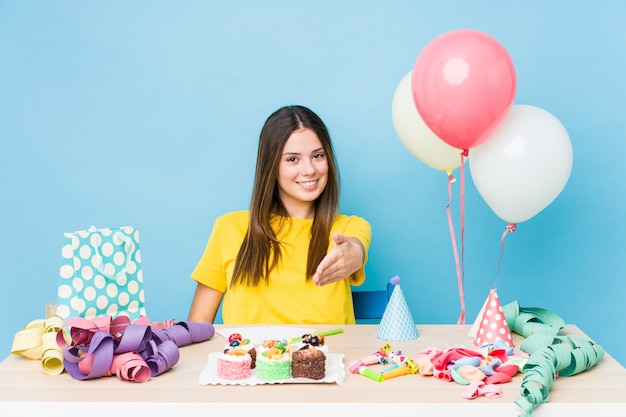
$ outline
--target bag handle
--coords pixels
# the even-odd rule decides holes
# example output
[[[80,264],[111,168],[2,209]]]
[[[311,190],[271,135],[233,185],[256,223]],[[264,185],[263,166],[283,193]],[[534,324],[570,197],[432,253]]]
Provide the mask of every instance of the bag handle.
[[[97,255],[95,266],[99,273],[105,277],[117,281],[126,274],[131,259],[131,255],[135,248],[135,244],[133,240],[128,236],[120,232],[119,234],[113,236],[114,239],[117,238],[121,240],[125,247],[125,257],[126,259],[124,267],[115,275],[111,275],[107,273],[104,268],[104,264],[102,255],[99,251],[100,244],[94,244],[92,245]]]

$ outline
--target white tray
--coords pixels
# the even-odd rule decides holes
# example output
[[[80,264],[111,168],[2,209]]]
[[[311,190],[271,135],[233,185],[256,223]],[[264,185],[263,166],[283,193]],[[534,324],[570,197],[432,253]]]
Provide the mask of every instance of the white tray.
[[[217,377],[217,359],[221,352],[211,352],[207,363],[200,373],[199,382],[202,385],[247,385],[270,384],[299,383],[335,383],[342,385],[346,376],[343,362],[344,354],[326,353],[326,374],[323,379],[317,380],[302,378],[290,378],[282,380],[272,381],[265,381],[259,380],[256,376],[256,370],[252,368],[250,378],[242,380],[225,380]]]

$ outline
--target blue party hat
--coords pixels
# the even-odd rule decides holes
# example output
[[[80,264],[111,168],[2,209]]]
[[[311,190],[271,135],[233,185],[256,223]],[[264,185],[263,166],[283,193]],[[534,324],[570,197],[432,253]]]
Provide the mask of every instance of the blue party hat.
[[[411,313],[399,284],[400,280],[397,275],[391,279],[391,283],[395,285],[380,323],[376,336],[377,338],[392,341],[412,340],[419,337],[417,329]]]

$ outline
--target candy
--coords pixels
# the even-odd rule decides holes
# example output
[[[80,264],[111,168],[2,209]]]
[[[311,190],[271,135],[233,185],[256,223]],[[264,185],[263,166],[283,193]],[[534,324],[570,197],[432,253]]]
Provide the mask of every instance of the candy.
[[[228,339],[229,343],[231,343],[235,340],[240,341],[242,340],[242,335],[238,333],[234,333],[230,335]]]

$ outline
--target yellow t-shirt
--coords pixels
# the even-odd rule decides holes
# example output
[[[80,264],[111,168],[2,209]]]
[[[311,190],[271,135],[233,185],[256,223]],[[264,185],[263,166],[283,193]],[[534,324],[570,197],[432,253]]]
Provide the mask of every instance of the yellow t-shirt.
[[[203,255],[190,277],[196,281],[224,293],[222,315],[224,324],[285,324],[289,323],[302,324],[355,324],[350,285],[360,285],[366,280],[363,267],[351,276],[339,282],[322,286],[315,286],[312,280],[306,280],[306,265],[312,220],[291,218],[291,227],[286,226],[278,237],[283,244],[281,260],[275,269],[271,272],[268,285],[262,282],[255,287],[240,285],[229,288],[238,251],[247,231],[249,219],[249,211],[245,210],[226,214],[217,218]],[[337,232],[356,237],[361,241],[365,249],[365,264],[371,240],[371,227],[367,221],[359,217],[338,214],[332,227],[332,232]],[[329,251],[334,243],[329,237]]]

